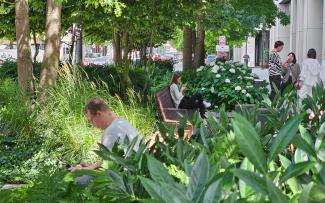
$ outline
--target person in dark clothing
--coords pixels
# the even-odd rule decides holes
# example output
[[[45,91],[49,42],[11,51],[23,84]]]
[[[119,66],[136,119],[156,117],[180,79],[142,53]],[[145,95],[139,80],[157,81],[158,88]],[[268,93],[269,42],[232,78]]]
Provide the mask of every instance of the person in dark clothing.
[[[283,74],[284,74],[281,85],[281,90],[283,91],[288,85],[293,84],[295,87],[295,85],[299,78],[300,73],[300,71],[301,73],[299,64],[296,63],[296,57],[294,53],[292,52],[288,54],[287,59],[288,64],[288,68],[283,70]]]

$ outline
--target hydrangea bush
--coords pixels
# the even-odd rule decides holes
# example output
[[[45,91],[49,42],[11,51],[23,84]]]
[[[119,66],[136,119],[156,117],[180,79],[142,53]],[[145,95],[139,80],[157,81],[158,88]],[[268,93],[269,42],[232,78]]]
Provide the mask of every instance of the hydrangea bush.
[[[189,84],[185,94],[190,94],[201,93],[205,99],[212,103],[212,104],[216,109],[224,103],[227,110],[232,110],[236,104],[254,104],[261,100],[262,94],[266,94],[268,92],[267,87],[267,83],[265,82],[258,87],[254,85],[254,79],[257,78],[252,72],[253,71],[240,63],[229,61],[224,63],[220,62],[213,66],[202,66],[198,69],[196,73],[185,74],[183,80]]]

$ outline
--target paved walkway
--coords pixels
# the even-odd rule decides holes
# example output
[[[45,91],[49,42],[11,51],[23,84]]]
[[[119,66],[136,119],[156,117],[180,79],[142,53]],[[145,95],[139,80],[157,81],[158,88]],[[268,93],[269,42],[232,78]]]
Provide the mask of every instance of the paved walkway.
[[[254,67],[256,68],[252,68],[252,72],[258,76],[260,78],[258,79],[265,80],[268,82],[269,81],[268,70],[269,69],[262,69],[259,67]],[[270,93],[270,85],[267,86],[267,87]]]

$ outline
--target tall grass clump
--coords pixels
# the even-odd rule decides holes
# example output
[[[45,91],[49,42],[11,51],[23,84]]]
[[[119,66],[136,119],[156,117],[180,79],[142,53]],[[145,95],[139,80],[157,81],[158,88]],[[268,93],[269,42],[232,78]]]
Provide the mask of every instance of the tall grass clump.
[[[84,105],[90,99],[97,96],[101,97],[108,102],[113,111],[117,113],[118,116],[126,119],[137,128],[140,134],[147,136],[153,133],[156,125],[155,114],[151,104],[147,105],[143,104],[142,99],[140,95],[131,90],[127,94],[127,100],[123,100],[117,96],[109,94],[109,88],[105,82],[92,82],[87,79],[78,75],[74,77],[70,70],[67,66],[60,69],[59,76],[56,86],[47,92],[46,99],[43,103],[36,102],[34,112],[29,112],[28,108],[23,99],[18,96],[18,87],[17,82],[11,79],[2,80],[0,83],[0,155],[0,181],[20,182],[32,177],[35,177],[43,167],[52,168],[56,168],[63,167],[67,164],[73,164],[82,161],[92,161],[98,157],[92,152],[96,147],[102,135],[101,131],[92,127],[91,126],[84,115]]]

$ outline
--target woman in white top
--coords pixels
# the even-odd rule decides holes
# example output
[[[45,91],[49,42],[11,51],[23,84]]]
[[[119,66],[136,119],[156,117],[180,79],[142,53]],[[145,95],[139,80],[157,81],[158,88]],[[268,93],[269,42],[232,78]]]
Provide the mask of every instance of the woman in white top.
[[[181,74],[179,73],[174,73],[172,78],[172,82],[170,86],[170,93],[173,101],[176,108],[185,109],[199,109],[200,114],[202,118],[205,118],[205,109],[212,105],[211,104],[207,102],[203,101],[203,98],[201,94],[197,94],[190,96],[184,96],[183,93],[186,87],[185,83],[181,88],[177,85],[179,85],[181,81]]]
[[[297,89],[301,89],[299,91],[299,95],[300,99],[303,99],[307,97],[307,95],[311,96],[312,94],[312,87],[316,85],[320,80],[320,78],[321,66],[316,58],[316,50],[312,48],[308,50],[307,57],[309,57],[302,62],[302,67],[298,83],[297,84]]]

